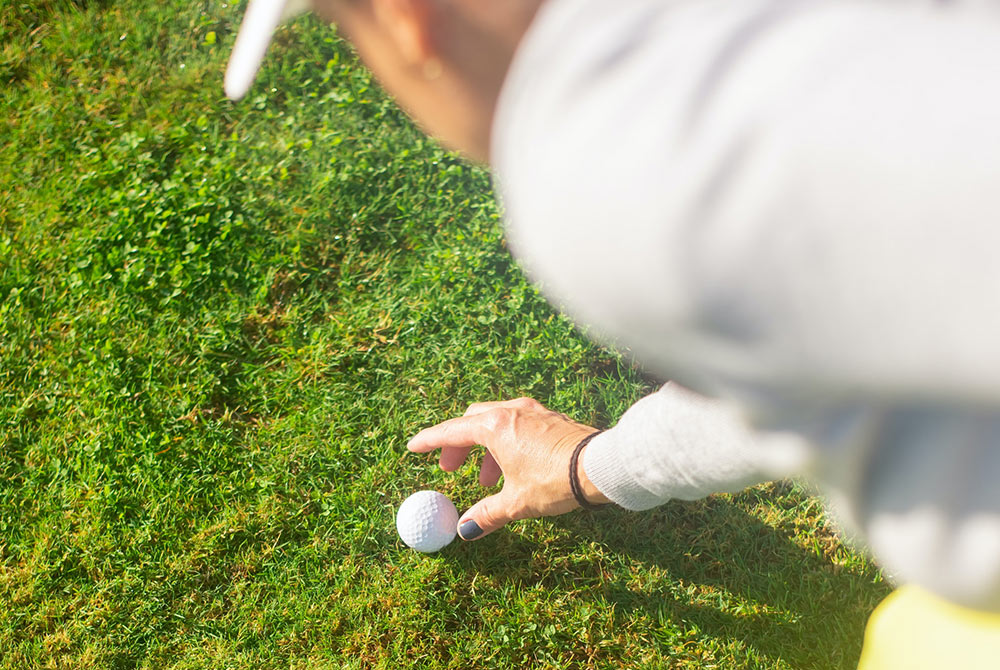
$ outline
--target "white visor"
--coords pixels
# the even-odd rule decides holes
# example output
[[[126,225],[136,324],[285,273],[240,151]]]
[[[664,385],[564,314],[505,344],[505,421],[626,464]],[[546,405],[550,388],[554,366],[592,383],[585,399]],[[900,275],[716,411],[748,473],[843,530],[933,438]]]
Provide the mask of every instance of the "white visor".
[[[246,95],[262,62],[274,32],[282,22],[308,10],[311,4],[310,0],[250,0],[245,14],[225,73],[224,90],[227,97],[235,102]]]

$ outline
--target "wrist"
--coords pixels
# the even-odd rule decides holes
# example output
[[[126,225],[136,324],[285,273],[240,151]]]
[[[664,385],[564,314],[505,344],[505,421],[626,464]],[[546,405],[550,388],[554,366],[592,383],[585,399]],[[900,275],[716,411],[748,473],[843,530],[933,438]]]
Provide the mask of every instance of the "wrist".
[[[591,481],[587,476],[582,464],[580,457],[591,441],[595,437],[603,431],[596,431],[585,437],[574,448],[570,461],[569,478],[570,488],[577,505],[586,509],[596,509],[610,502]]]
[[[588,503],[599,505],[613,502],[603,494],[589,478],[586,473],[584,468],[582,454],[577,463],[577,477],[580,484],[581,492]],[[584,453],[590,445],[586,445],[583,450]]]

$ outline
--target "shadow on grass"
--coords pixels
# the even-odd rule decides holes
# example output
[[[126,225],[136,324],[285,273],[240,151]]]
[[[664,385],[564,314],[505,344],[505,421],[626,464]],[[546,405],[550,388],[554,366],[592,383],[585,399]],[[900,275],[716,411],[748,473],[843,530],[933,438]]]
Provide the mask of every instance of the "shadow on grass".
[[[867,562],[855,561],[842,568],[819,551],[806,550],[794,540],[790,530],[769,526],[726,499],[712,499],[693,503],[671,503],[659,509],[637,514],[619,510],[572,514],[552,520],[559,537],[543,546],[515,533],[500,533],[452,557],[463,570],[483,573],[524,586],[538,586],[572,592],[599,608],[613,607],[614,628],[624,627],[638,614],[663,633],[649,632],[664,645],[706,638],[738,643],[775,662],[780,659],[796,668],[855,668],[860,651],[863,631],[869,613],[890,589]],[[834,548],[832,538],[820,535],[817,547]],[[551,561],[553,555],[568,556],[565,562]]]

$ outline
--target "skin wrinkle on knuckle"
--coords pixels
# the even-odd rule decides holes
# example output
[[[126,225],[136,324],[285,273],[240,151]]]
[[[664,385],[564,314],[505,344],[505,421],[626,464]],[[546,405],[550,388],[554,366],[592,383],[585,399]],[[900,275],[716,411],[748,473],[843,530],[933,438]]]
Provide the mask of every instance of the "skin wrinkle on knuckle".
[[[524,506],[517,503],[512,503],[507,506],[506,517],[513,521],[521,520],[529,517]]]
[[[493,409],[485,412],[479,413],[469,418],[472,438],[481,446],[488,447],[492,441],[491,439],[495,432],[495,422],[493,416]]]
[[[484,504],[480,514],[480,519],[486,526],[497,526],[501,524],[503,517],[497,514],[496,505],[490,502]]]
[[[519,407],[509,410],[510,414],[508,419],[509,423],[509,428],[513,430],[515,435],[520,435],[520,429],[523,425],[526,416],[531,416],[527,411]]]
[[[519,490],[508,497],[506,501],[506,512],[509,519],[516,520],[520,520],[539,516],[538,512],[534,509],[537,496],[528,494],[526,490]]]
[[[470,404],[467,408],[463,416],[468,416],[480,413],[486,404],[481,402],[476,402]]]
[[[496,408],[486,413],[488,416],[488,424],[490,432],[499,436],[508,432],[513,428],[515,421],[515,415],[516,411],[509,408]]]

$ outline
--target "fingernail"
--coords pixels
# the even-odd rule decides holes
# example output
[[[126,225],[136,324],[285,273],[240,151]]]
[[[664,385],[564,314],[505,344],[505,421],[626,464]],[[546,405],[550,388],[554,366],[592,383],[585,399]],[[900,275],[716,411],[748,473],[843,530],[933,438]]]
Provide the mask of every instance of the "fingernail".
[[[462,523],[459,528],[458,531],[463,540],[473,540],[482,535],[483,531],[475,521],[470,519]]]

